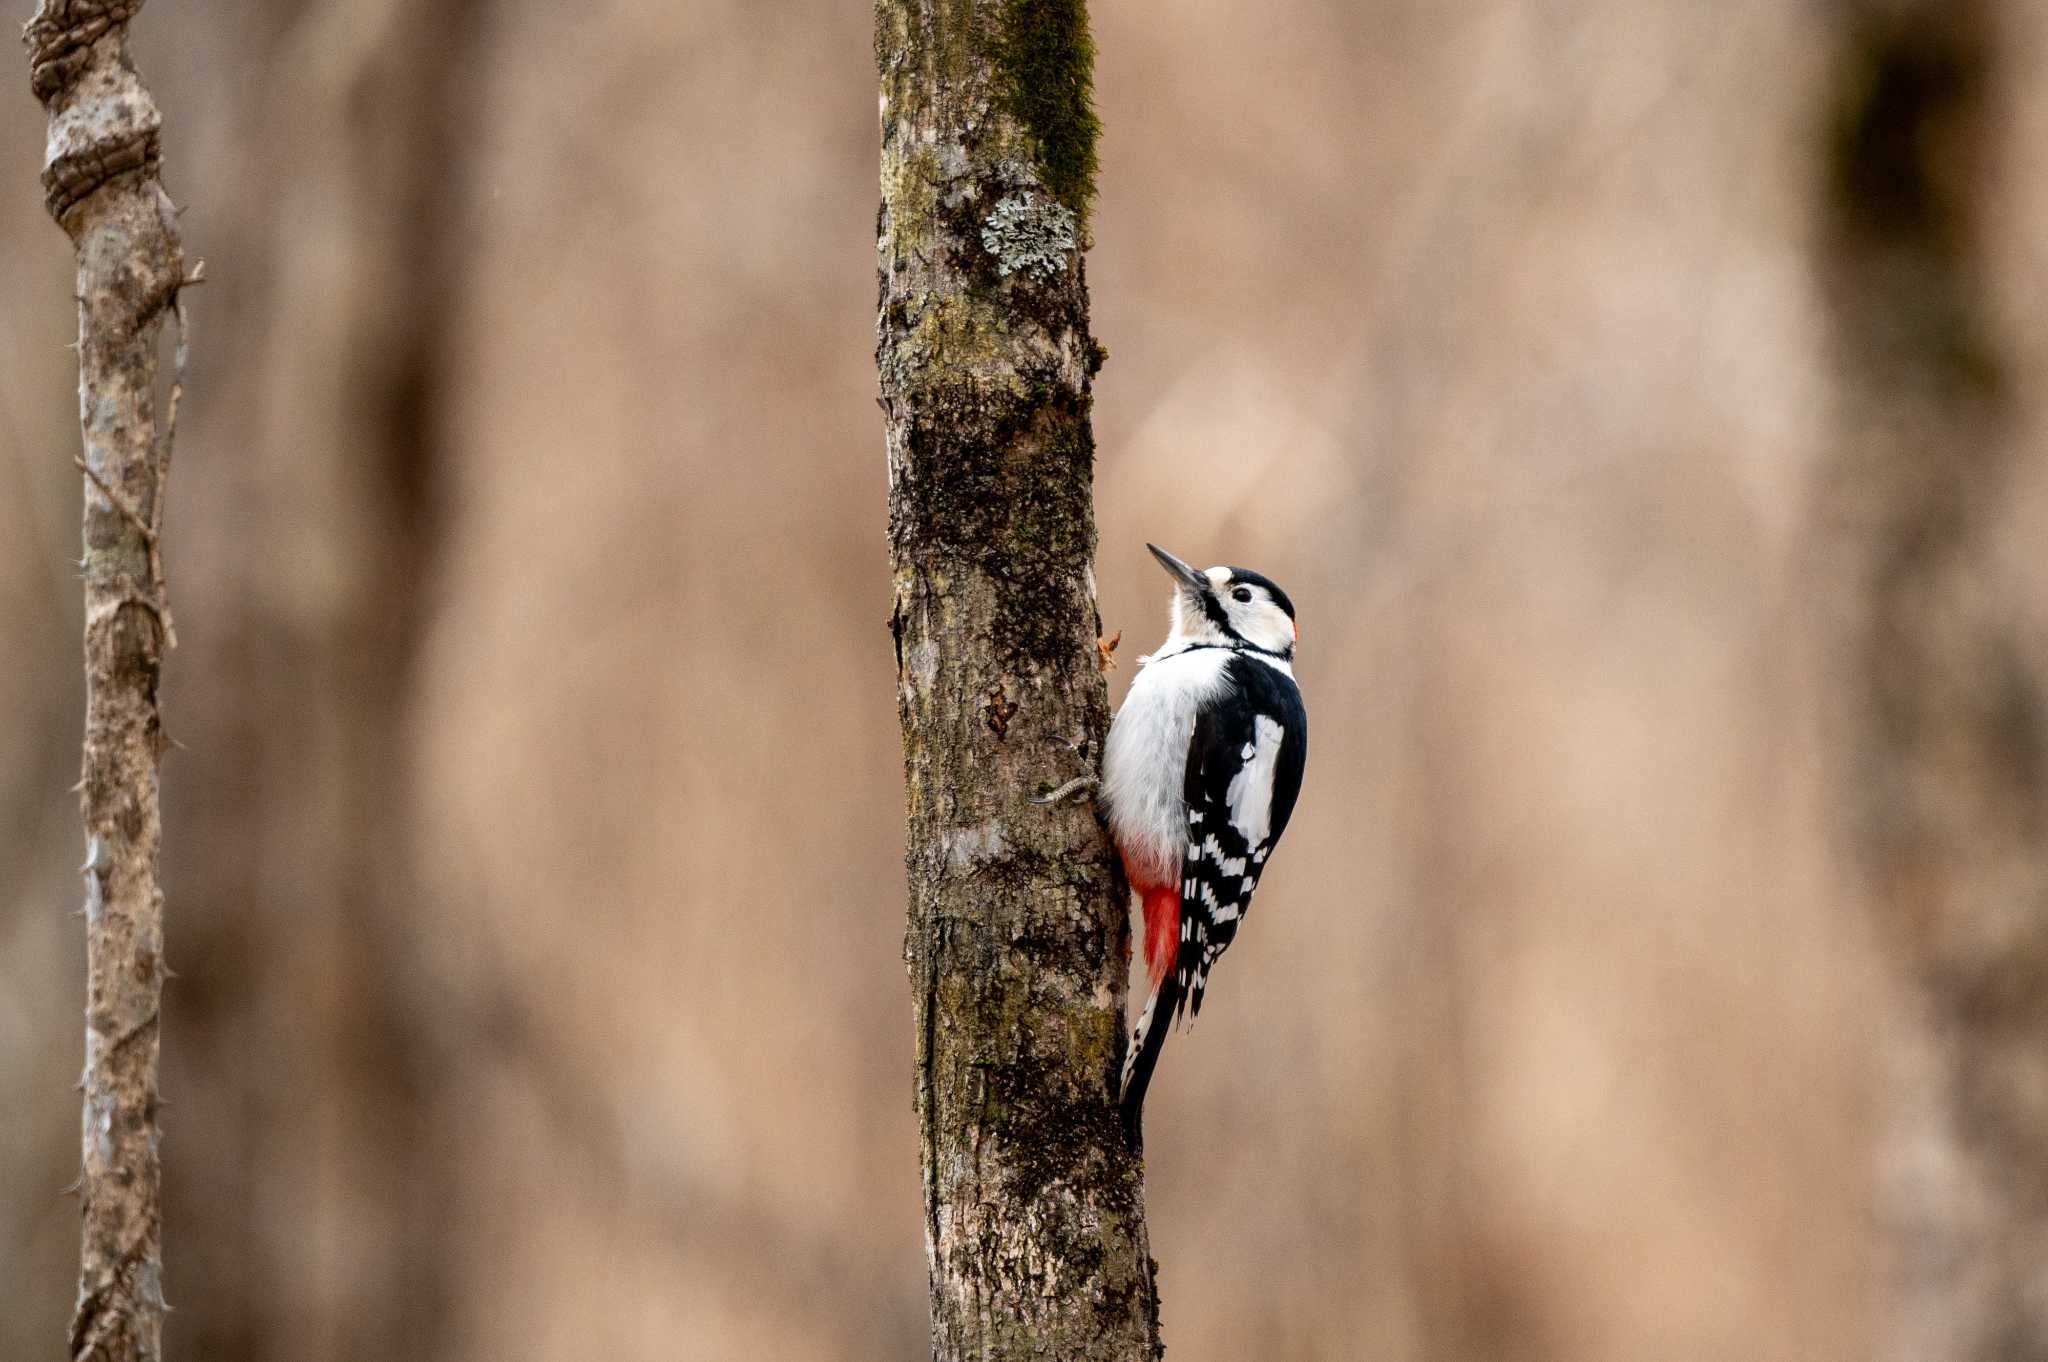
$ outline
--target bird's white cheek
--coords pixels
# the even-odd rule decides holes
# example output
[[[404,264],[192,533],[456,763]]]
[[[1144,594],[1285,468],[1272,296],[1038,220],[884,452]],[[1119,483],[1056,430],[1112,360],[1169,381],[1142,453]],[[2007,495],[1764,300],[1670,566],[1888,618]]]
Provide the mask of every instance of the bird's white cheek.
[[[1256,619],[1240,626],[1240,633],[1257,645],[1272,651],[1283,651],[1293,643],[1295,637],[1292,622],[1287,620],[1284,615],[1275,612],[1262,614]]]

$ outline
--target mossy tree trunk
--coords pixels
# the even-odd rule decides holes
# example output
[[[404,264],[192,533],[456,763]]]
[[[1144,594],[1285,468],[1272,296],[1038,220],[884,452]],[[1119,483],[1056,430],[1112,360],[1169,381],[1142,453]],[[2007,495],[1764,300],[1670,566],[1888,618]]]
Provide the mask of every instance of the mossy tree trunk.
[[[1892,1105],[1883,1208],[1895,1266],[1887,1357],[1937,1362],[2048,1357],[2048,1072],[2048,698],[2026,582],[2009,565],[2039,561],[2037,537],[2016,557],[2004,505],[2028,451],[2016,415],[2008,348],[1997,333],[1987,229],[1995,202],[2001,21],[1994,0],[1861,0],[1844,8],[1828,223],[1820,247],[1842,385],[1841,451],[1824,491],[1821,544],[1837,588],[1824,603],[1836,635],[1841,794],[1853,855],[1880,914],[1880,938],[1912,1016],[1893,1038]]]
[[[907,949],[916,1007],[917,1073],[935,1358],[1132,1361],[1158,1356],[1156,1295],[1143,1215],[1140,1158],[1122,1139],[1115,1102],[1129,943],[1125,896],[1105,835],[1087,805],[1037,808],[1028,797],[1077,773],[1081,759],[1054,740],[1100,742],[1108,716],[1093,586],[1091,383],[1102,353],[1089,335],[1082,253],[1094,158],[1086,9],[1080,0],[880,0],[876,49],[881,78],[880,367],[889,469],[895,632],[907,786],[909,910]]]
[[[80,792],[86,836],[87,1023],[83,1082],[81,1267],[69,1352],[79,1362],[154,1362],[161,1352],[161,1173],[158,1152],[159,1005],[164,974],[158,776],[164,738],[157,695],[162,658],[172,639],[159,544],[171,433],[159,426],[156,397],[159,334],[185,280],[175,212],[159,181],[160,118],[126,51],[127,26],[140,0],[44,0],[26,29],[33,91],[48,109],[49,127],[43,181],[49,209],[74,243],[77,265],[83,487],[85,724]],[[178,393],[174,386],[165,427],[174,425]]]

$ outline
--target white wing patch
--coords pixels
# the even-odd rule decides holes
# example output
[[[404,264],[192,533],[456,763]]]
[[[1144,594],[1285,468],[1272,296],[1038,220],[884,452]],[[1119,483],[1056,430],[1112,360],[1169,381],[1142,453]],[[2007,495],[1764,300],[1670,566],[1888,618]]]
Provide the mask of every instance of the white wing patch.
[[[1268,836],[1274,782],[1278,758],[1284,737],[1284,729],[1280,722],[1266,715],[1258,715],[1255,720],[1254,744],[1248,745],[1245,764],[1232,779],[1226,793],[1232,823],[1247,845],[1257,849]]]

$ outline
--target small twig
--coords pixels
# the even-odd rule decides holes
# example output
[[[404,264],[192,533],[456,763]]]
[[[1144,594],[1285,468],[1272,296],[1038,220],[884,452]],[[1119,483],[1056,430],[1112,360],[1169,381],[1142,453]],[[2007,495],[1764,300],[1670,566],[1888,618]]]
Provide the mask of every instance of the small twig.
[[[156,532],[127,500],[113,489],[81,456],[74,456],[74,463],[93,483],[114,508],[144,537],[145,542],[153,547],[156,539]]]
[[[157,539],[161,530],[180,406],[183,395],[188,351],[189,317],[182,296],[182,289],[203,283],[205,262],[202,258],[172,294],[171,304],[176,333],[174,349],[174,372],[163,437],[156,461],[154,494],[151,507],[151,530],[149,538],[153,578],[161,590],[164,580]]]
[[[120,603],[134,603],[147,609],[156,620],[161,630],[166,650],[177,647],[177,638],[168,605],[159,534],[126,499],[117,493],[82,457],[74,456],[74,463],[144,539],[152,578],[150,595],[145,596],[131,589]],[[158,483],[158,503],[160,507],[162,483]]]

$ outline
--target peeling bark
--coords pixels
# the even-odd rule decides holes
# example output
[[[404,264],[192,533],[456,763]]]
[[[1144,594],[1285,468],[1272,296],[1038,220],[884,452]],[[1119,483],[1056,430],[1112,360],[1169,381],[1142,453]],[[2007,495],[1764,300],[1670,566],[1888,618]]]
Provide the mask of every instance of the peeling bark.
[[[174,210],[158,179],[160,115],[126,55],[126,32],[140,0],[45,0],[26,30],[33,91],[48,109],[49,129],[43,182],[50,211],[75,244],[79,309],[80,410],[83,435],[86,712],[81,789],[85,837],[88,992],[80,1189],[83,1221],[80,1288],[69,1341],[72,1358],[124,1362],[160,1357],[162,1323],[160,1166],[157,1147],[159,1012],[163,976],[158,771],[164,740],[157,697],[162,655],[173,642],[158,544],[178,389],[160,434],[155,404],[158,336],[185,280]]]
[[[882,98],[879,363],[889,466],[895,638],[907,788],[909,915],[906,952],[916,1005],[917,1077],[935,1358],[1138,1360],[1159,1356],[1154,1276],[1144,1224],[1140,1157],[1123,1140],[1114,1098],[1122,1047],[1129,934],[1125,892],[1104,832],[1086,807],[1036,808],[1026,799],[1076,773],[1076,758],[1053,739],[1100,741],[1109,718],[1093,585],[1091,382],[1103,354],[1090,335],[1082,260],[1095,147],[1085,6],[1078,0],[881,0],[875,13]]]
[[[2042,1248],[2048,1235],[2048,923],[2048,859],[2041,850],[2048,803],[2048,683],[2032,645],[2023,585],[1998,569],[2000,510],[2024,450],[2011,391],[2012,363],[1989,311],[1990,281],[1983,230],[1993,206],[1999,12],[1992,0],[1862,0],[1849,6],[1837,68],[1837,114],[1822,268],[1843,376],[1841,450],[1825,488],[1823,542],[1830,554],[1843,765],[1839,775],[1850,850],[1879,913],[1880,938],[1908,1007],[1895,1032],[1883,1208],[1893,1264],[1887,1356],[1921,1362],[2048,1358]]]

